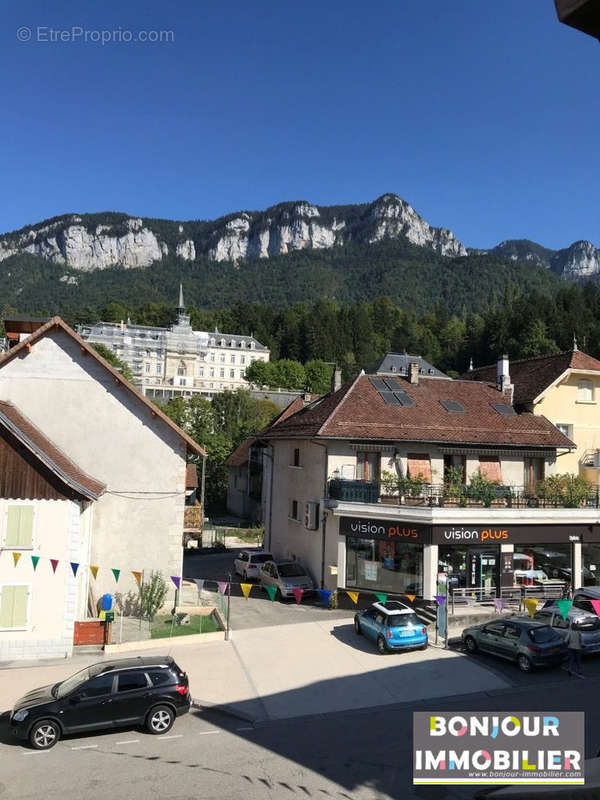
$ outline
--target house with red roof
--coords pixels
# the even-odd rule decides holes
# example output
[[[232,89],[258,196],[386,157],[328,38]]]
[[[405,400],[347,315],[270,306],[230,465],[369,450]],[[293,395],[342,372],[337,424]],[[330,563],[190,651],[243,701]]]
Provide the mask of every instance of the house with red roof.
[[[97,617],[98,601],[105,594],[137,592],[138,580],[160,570],[175,592],[169,576],[182,577],[182,539],[189,459],[205,455],[202,448],[126,380],[60,318],[54,317],[24,336],[0,358],[0,660],[66,656],[72,653],[75,623]]]
[[[278,558],[301,560],[322,588],[385,593],[390,596],[417,595],[430,599],[437,594],[454,593],[464,601],[504,596],[520,586],[524,564],[546,575],[555,592],[567,582],[582,581],[582,548],[600,539],[597,494],[586,495],[575,509],[531,493],[526,481],[533,467],[548,476],[561,469],[559,460],[574,449],[574,443],[544,416],[513,405],[513,386],[503,370],[500,381],[444,380],[423,375],[415,363],[405,376],[362,375],[264,431],[261,438],[268,447],[265,506],[265,546]]]

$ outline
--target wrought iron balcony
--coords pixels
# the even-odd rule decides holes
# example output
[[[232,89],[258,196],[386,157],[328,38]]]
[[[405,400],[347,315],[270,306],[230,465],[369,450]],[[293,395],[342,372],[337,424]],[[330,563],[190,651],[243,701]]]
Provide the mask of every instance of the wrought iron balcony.
[[[374,482],[355,480],[349,480],[336,478],[329,481],[329,496],[334,499],[353,502],[375,503],[378,501],[380,493],[380,483]]]

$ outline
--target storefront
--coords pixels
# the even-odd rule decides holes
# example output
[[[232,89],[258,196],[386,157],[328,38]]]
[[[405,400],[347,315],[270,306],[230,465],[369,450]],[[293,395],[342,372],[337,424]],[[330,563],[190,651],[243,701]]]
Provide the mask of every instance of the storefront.
[[[339,586],[397,594],[407,593],[429,597],[457,590],[480,590],[488,596],[500,596],[503,589],[521,586],[534,586],[561,588],[573,583],[574,574],[577,587],[581,581],[600,585],[600,526],[561,524],[454,525],[420,524],[405,521],[339,516],[339,535],[343,537],[345,556],[344,568],[338,575]]]
[[[396,594],[406,594],[423,595],[423,558],[424,546],[431,541],[431,526],[352,517],[341,517],[339,533],[346,538],[346,558],[345,587]]]

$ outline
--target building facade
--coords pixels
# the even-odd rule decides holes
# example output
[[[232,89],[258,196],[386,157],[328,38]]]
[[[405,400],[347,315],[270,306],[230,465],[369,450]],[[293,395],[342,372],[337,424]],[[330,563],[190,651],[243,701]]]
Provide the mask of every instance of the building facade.
[[[251,388],[245,377],[245,371],[256,360],[269,361],[270,350],[252,336],[237,334],[223,334],[216,329],[212,333],[193,330],[184,306],[183,293],[181,288],[175,323],[169,329],[134,325],[129,320],[118,324],[100,322],[91,326],[80,326],[79,334],[88,341],[106,346],[131,369],[135,383],[146,396],[161,401],[177,397],[189,398],[197,394],[210,400],[221,391]]]
[[[134,570],[148,576],[154,569],[167,578],[182,575],[182,541],[188,457],[204,455],[203,449],[142,395],[57,316],[0,357],[0,401],[15,407],[31,426],[41,429],[60,457],[69,457],[83,474],[92,476],[104,488],[86,509],[86,542],[77,549],[69,544],[80,534],[64,532],[62,521],[50,522],[47,511],[39,506],[47,522],[37,529],[36,545],[43,548],[43,556],[61,560],[60,568],[68,575],[69,561],[80,564],[77,615],[81,620],[104,593],[138,591]],[[33,573],[33,590],[47,578],[48,562]],[[14,571],[14,576],[25,569],[30,552],[27,548]],[[37,641],[34,629],[30,631],[24,644]],[[12,502],[30,498],[3,496]],[[91,574],[90,565],[98,566],[97,575]],[[51,589],[61,592],[60,584],[53,583]],[[16,549],[2,542],[3,551]]]
[[[511,404],[508,374],[502,374],[499,388],[485,383],[422,378],[416,364],[407,379],[364,376],[310,405],[262,435],[271,457],[265,459],[263,490],[265,501],[265,545],[279,558],[296,558],[306,565],[319,585],[329,589],[342,588],[431,597],[455,590],[497,594],[516,588],[533,570],[558,584],[600,583],[598,493],[592,492],[573,509],[544,502],[532,492],[531,475],[553,475],[562,459],[575,445],[546,419],[528,412],[517,413]]]

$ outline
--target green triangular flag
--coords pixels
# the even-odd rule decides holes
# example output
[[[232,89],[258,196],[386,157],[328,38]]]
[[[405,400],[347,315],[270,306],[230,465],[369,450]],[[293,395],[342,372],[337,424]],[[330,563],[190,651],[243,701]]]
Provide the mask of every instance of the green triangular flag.
[[[118,582],[121,570],[119,569],[112,568],[112,570],[111,570],[114,576],[116,582]]]
[[[32,563],[34,571],[35,571],[40,558],[39,556],[33,555],[32,554],[31,559]]]
[[[385,593],[380,592],[376,592],[375,595],[378,599],[380,603],[385,604],[387,600],[387,594]]]
[[[566,620],[570,609],[572,605],[572,600],[566,599],[561,599],[556,602],[562,617],[564,621]]]
[[[274,601],[276,595],[277,589],[277,587],[272,585],[266,585],[265,588],[268,594],[271,601]]]

